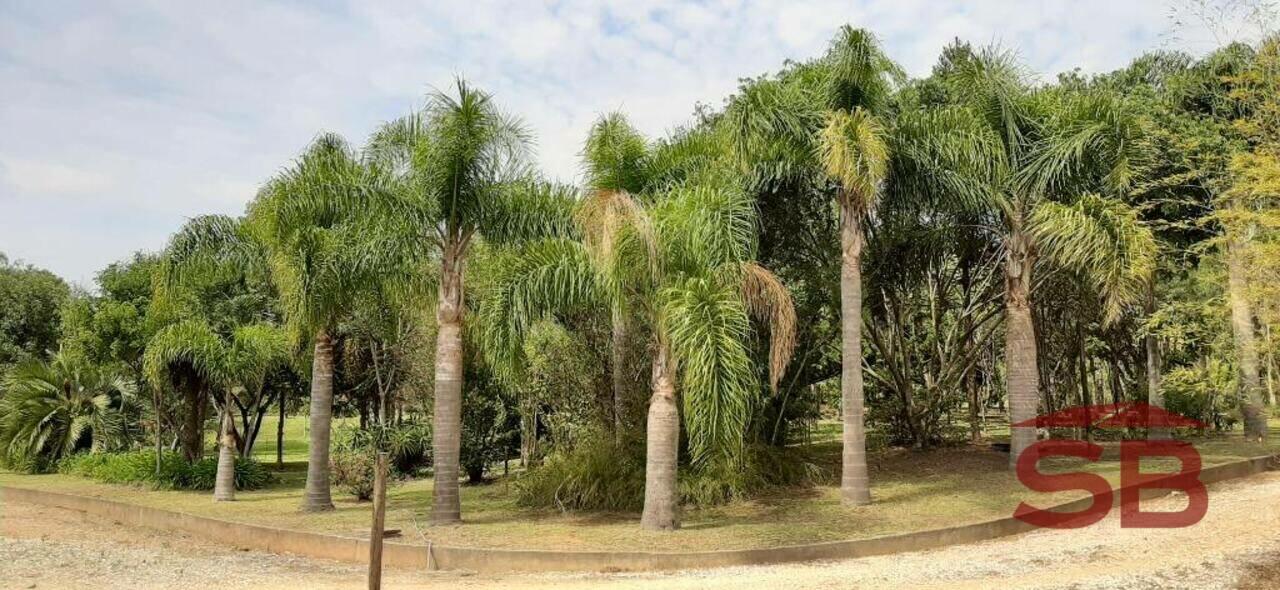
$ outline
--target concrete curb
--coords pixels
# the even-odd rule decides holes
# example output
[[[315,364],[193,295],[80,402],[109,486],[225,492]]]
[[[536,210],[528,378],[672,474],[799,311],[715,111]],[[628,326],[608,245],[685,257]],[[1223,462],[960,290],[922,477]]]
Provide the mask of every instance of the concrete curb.
[[[674,553],[631,551],[569,551],[492,549],[385,543],[384,565],[420,569],[471,570],[479,572],[617,571],[677,570],[853,558],[923,550],[987,540],[1034,530],[1032,526],[1010,517],[970,524],[874,538],[755,549]],[[184,532],[197,537],[235,547],[360,563],[368,561],[368,542],[364,539],[240,523],[95,498],[23,488],[0,486],[0,504],[8,500],[82,511],[121,524]],[[1266,455],[1203,469],[1200,480],[1207,484],[1244,477],[1280,467],[1280,456]],[[1093,501],[1089,497],[1048,508],[1055,512],[1080,510]],[[1142,497],[1162,496],[1168,491],[1152,490]]]

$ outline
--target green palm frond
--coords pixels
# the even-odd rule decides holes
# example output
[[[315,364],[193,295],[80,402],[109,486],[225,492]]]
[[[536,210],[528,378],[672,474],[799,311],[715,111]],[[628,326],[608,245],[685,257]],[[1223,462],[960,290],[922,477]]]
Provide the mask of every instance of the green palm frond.
[[[750,322],[740,293],[708,279],[695,278],[678,282],[661,291],[661,329],[669,340],[680,369],[684,419],[689,435],[689,449],[695,463],[700,464],[716,456],[738,457],[749,413],[758,390],[752,382],[750,357],[746,345],[750,331]]]
[[[468,233],[480,217],[480,210],[493,187],[529,177],[530,151],[530,135],[520,121],[499,111],[489,94],[474,88],[459,78],[456,82],[456,96],[441,92],[431,93],[424,113],[426,136],[419,143],[420,149],[415,161],[415,173],[423,190],[439,204],[440,214],[448,232]]]
[[[1050,261],[1078,273],[1092,284],[1102,298],[1108,322],[1118,318],[1124,306],[1138,301],[1143,295],[1146,282],[1150,280],[1155,266],[1156,244],[1152,232],[1139,221],[1136,210],[1119,201],[1089,194],[1069,205],[1043,200],[1032,212],[1029,230],[1035,238],[1039,252]]]
[[[581,155],[586,175],[586,185],[592,191],[624,191],[634,194],[642,193],[648,186],[649,149],[647,141],[627,120],[621,112],[613,112],[599,118],[590,130]]]
[[[47,362],[32,360],[21,363],[12,368],[5,381],[5,394],[0,399],[0,455],[8,460],[41,460],[52,462],[77,450],[87,439],[90,450],[110,450],[123,447],[130,440],[129,424],[137,416],[126,416],[134,393],[131,386],[123,376],[89,363],[82,358],[59,352]]]
[[[554,314],[585,309],[592,305],[601,303],[604,297],[597,280],[598,274],[587,251],[581,243],[561,238],[549,238],[498,251],[486,264],[488,288],[481,294],[477,312],[477,321],[482,347],[490,366],[501,376],[510,380],[519,374],[522,364],[522,353],[525,336],[535,323]]]
[[[865,29],[856,29],[849,25],[843,25],[832,42],[823,61],[826,68],[827,78],[824,90],[827,108],[838,111],[851,112],[859,108],[877,111],[885,106],[894,89],[906,79],[905,72],[884,54],[879,42],[871,32]]]
[[[275,368],[288,365],[291,357],[292,347],[287,332],[282,328],[268,324],[254,324],[239,327],[234,331],[230,349],[227,353],[226,368],[227,377],[237,385],[250,389],[258,389],[269,372]]]
[[[1000,137],[1006,153],[1005,159],[1015,165],[1023,159],[1023,154],[1036,136],[1037,123],[1033,115],[1027,75],[1014,54],[997,46],[992,46],[980,50],[970,58],[962,60],[947,72],[942,80],[949,92],[962,104],[973,110]]]
[[[810,180],[819,173],[813,160],[815,132],[822,127],[825,115],[821,98],[821,88],[802,77],[792,79],[764,79],[752,81],[727,106],[720,125],[724,126],[739,167],[749,172],[755,184],[766,185]]]
[[[1034,146],[1030,160],[1020,173],[1019,184],[1022,190],[1038,194],[1067,191],[1082,187],[1106,191],[1111,194],[1122,194],[1133,185],[1136,164],[1142,157],[1142,132],[1137,118],[1118,94],[1106,91],[1071,92],[1055,101],[1044,137]]]
[[[999,136],[969,109],[961,106],[903,112],[895,120],[888,139],[891,156],[887,185],[891,193],[900,196],[901,204],[930,205],[935,209],[977,213],[991,210],[1001,194],[996,188],[1002,185],[1010,170]]]
[[[699,185],[677,187],[667,193],[653,208],[653,215],[659,246],[662,250],[663,272],[693,275],[702,274],[725,265],[755,259],[757,244],[756,212],[754,201],[744,192],[735,186]]]
[[[574,211],[579,199],[578,191],[574,187],[530,178],[508,183],[494,187],[493,194],[479,205],[480,216],[478,225],[487,241],[494,244],[507,244],[549,237],[572,237],[575,233]]]
[[[188,366],[202,378],[210,382],[221,383],[229,381],[228,366],[229,347],[207,323],[197,320],[187,320],[164,327],[150,339],[143,356],[143,369],[148,381],[157,386],[168,381],[172,365],[180,363]]]
[[[818,144],[818,157],[825,171],[842,188],[842,198],[848,200],[854,210],[861,215],[870,214],[874,209],[881,185],[887,175],[889,162],[889,149],[885,139],[885,130],[875,118],[863,109],[858,108],[851,112],[834,111],[828,115],[827,123],[821,132]]]

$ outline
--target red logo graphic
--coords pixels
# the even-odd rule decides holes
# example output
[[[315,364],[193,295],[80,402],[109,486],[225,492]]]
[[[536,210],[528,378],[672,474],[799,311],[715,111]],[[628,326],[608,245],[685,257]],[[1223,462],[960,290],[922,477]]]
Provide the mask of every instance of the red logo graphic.
[[[1207,490],[1199,478],[1202,465],[1200,455],[1190,443],[1172,440],[1125,440],[1120,443],[1120,474],[1119,501],[1122,528],[1170,528],[1190,526],[1204,517],[1208,507]],[[1015,469],[1018,478],[1029,489],[1040,492],[1082,490],[1090,493],[1090,505],[1075,511],[1053,511],[1040,509],[1022,501],[1015,511],[1014,517],[1033,526],[1051,528],[1077,528],[1096,523],[1105,517],[1116,503],[1115,491],[1103,476],[1085,472],[1045,473],[1038,470],[1039,460],[1049,457],[1077,457],[1094,463],[1101,459],[1104,448],[1097,444],[1076,440],[1043,440],[1028,447],[1018,459]],[[1034,427],[1155,428],[1202,427],[1201,422],[1143,403],[1129,403],[1074,407],[1013,424],[1014,427]],[[1175,490],[1184,492],[1188,499],[1187,508],[1177,512],[1143,512],[1139,503],[1144,490]],[[1142,473],[1140,466],[1143,457],[1167,457],[1177,459],[1181,466],[1176,473]]]

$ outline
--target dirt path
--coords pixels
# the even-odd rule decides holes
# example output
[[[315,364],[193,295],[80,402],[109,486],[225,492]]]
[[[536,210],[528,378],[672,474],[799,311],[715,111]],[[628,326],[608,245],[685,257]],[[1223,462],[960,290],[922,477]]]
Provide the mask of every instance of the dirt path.
[[[1212,487],[1209,515],[1198,525],[1183,529],[1159,530],[1122,529],[1114,516],[1090,528],[1072,531],[1044,531],[978,544],[918,553],[815,564],[754,567],[662,574],[480,576],[446,572],[391,571],[383,586],[390,589],[409,588],[673,589],[680,588],[739,590],[746,588],[1033,588],[1082,590],[1108,588],[1280,588],[1280,473],[1270,473]],[[314,559],[238,551],[180,535],[101,522],[77,512],[16,503],[0,506],[0,589],[92,587],[142,589],[217,587],[226,588],[335,589],[364,587],[362,567]],[[1148,509],[1177,509],[1180,499],[1168,498],[1147,504]]]

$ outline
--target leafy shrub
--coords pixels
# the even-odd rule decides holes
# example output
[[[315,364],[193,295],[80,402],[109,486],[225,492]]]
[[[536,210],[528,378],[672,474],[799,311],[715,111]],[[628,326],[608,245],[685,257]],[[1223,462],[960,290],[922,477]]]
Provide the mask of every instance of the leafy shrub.
[[[392,470],[401,475],[408,476],[430,464],[430,452],[432,443],[431,428],[429,423],[408,422],[398,425],[373,425],[366,429],[352,428],[339,429],[334,451],[363,452],[371,456],[379,449],[389,452]]]
[[[631,442],[616,443],[609,437],[601,435],[589,436],[571,449],[553,451],[542,465],[528,472],[515,481],[518,505],[537,508],[553,508],[563,511],[594,510],[617,511],[637,511],[643,506],[644,488],[644,450],[642,444]]]
[[[1236,400],[1230,392],[1236,391],[1235,375],[1231,366],[1220,360],[1211,358],[1202,365],[1175,368],[1165,374],[1162,385],[1166,410],[1198,420],[1218,430],[1232,429],[1238,420],[1236,416]]]
[[[681,473],[680,488],[682,503],[694,506],[713,506],[744,499],[768,490],[799,486],[811,486],[827,479],[827,474],[800,448],[752,444],[747,446],[741,461],[716,461],[695,470],[686,470]]]
[[[331,457],[331,473],[335,485],[345,492],[355,496],[358,500],[365,501],[372,499],[374,485],[376,462],[373,451],[367,450],[341,450],[334,453]]]
[[[161,461],[160,476],[156,475],[154,450],[122,453],[79,453],[64,458],[58,465],[58,472],[93,479],[107,483],[150,484],[156,488],[198,490],[213,490],[216,474],[216,458],[208,458],[192,464],[187,462],[179,454],[164,454]],[[246,490],[259,489],[273,482],[275,477],[263,466],[255,460],[237,459],[235,467],[236,489]]]
[[[235,489],[240,490],[253,490],[265,487],[274,481],[274,476],[267,468],[257,461],[250,459],[237,458],[234,465]],[[217,458],[206,458],[190,465],[185,488],[196,490],[212,490],[216,485]]]
[[[644,442],[637,440],[616,443],[608,436],[592,435],[571,449],[553,451],[542,465],[525,474],[515,482],[517,505],[535,508],[553,508],[563,511],[597,510],[634,512],[643,508],[645,475]],[[712,506],[747,497],[774,488],[814,484],[826,478],[824,472],[799,450],[761,445],[749,445],[738,463],[714,462],[695,469],[682,465],[679,485],[682,503],[692,506]]]

